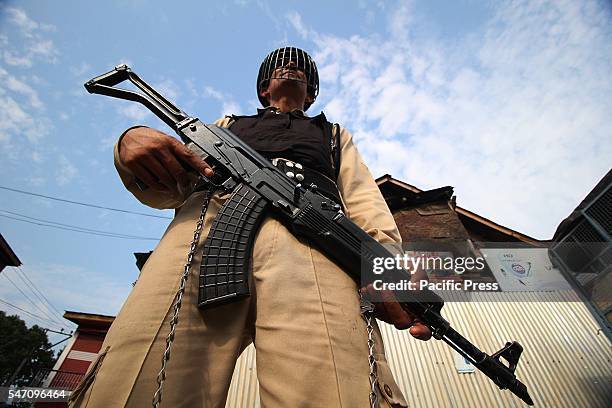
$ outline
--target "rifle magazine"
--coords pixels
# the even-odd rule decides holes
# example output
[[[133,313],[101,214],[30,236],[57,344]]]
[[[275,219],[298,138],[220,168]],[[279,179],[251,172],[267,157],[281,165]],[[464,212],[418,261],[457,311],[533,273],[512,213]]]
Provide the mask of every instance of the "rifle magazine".
[[[251,256],[255,235],[265,215],[267,203],[260,195],[246,185],[242,184],[236,188],[229,199],[224,203],[214,221],[204,245],[199,281],[198,307],[204,309],[223,304],[249,296],[249,274]]]

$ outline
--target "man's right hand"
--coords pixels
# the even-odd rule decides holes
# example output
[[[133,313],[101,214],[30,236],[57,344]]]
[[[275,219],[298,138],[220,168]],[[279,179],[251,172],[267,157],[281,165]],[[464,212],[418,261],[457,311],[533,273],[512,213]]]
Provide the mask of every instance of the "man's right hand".
[[[177,185],[185,185],[190,181],[187,172],[192,169],[208,177],[213,176],[213,171],[210,166],[178,140],[160,131],[145,127],[137,127],[126,132],[121,140],[119,148],[119,156],[123,164],[139,179],[154,190],[161,191],[175,190]]]

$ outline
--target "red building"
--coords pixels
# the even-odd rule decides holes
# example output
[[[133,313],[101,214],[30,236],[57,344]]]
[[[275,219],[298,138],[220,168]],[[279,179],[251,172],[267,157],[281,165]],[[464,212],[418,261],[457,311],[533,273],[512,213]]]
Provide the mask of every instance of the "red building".
[[[39,378],[43,379],[38,386],[48,388],[74,390],[84,376],[91,363],[95,360],[110,326],[115,316],[110,316],[70,311],[66,311],[63,317],[79,325],[58,359],[54,367],[46,373],[40,373]],[[36,407],[54,408],[67,407],[67,403],[38,403]]]

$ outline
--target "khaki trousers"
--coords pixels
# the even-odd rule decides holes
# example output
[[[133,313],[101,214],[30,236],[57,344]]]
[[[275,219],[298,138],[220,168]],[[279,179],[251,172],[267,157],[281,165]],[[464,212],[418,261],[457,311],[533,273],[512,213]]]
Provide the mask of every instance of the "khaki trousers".
[[[266,219],[259,230],[253,253],[252,295],[247,299],[201,312],[196,306],[199,264],[202,244],[213,219],[225,197],[214,197],[210,203],[194,266],[188,281],[169,363],[161,407],[224,407],[236,359],[247,345],[254,341],[257,352],[257,373],[260,386],[260,400],[263,407],[367,407],[370,387],[366,327],[360,315],[357,287],[348,275],[309,244],[295,237],[273,218]],[[107,335],[98,360],[93,363],[83,382],[72,395],[71,406],[86,407],[149,407],[157,386],[156,380],[168,331],[173,301],[201,205],[202,193],[195,193],[182,207],[143,269],[141,275]],[[376,327],[380,406],[407,406],[393,379],[385,359],[379,331]]]

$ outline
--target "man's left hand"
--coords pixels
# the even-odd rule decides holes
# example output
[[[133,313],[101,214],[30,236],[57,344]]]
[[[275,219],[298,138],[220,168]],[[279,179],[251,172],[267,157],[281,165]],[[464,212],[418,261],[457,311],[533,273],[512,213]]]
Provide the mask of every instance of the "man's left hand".
[[[416,338],[424,341],[429,340],[432,336],[431,330],[412,314],[404,309],[397,300],[393,292],[389,290],[376,291],[371,283],[366,287],[361,289],[361,293],[373,299],[379,299],[382,301],[373,302],[375,317],[387,323],[394,325],[397,329],[402,330],[409,329],[409,333]],[[418,281],[421,279],[427,279],[427,275],[423,271],[418,271],[412,274],[411,281]]]

